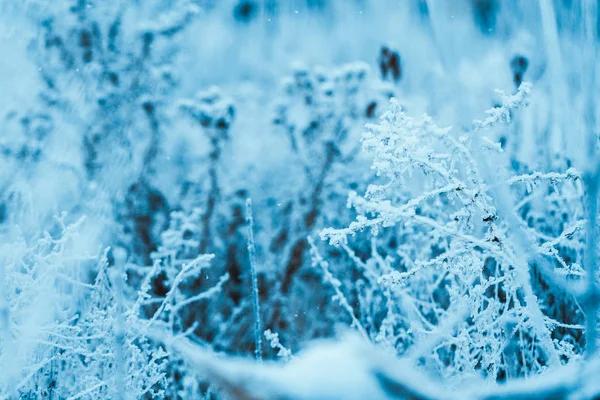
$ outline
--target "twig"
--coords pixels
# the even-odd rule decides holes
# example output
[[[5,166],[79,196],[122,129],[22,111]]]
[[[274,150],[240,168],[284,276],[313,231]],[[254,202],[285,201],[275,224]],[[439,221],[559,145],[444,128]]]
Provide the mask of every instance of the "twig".
[[[251,277],[253,304],[253,309],[255,321],[255,327],[254,331],[255,339],[255,357],[260,363],[262,360],[262,332],[260,316],[259,299],[259,291],[256,271],[255,250],[255,244],[253,230],[253,225],[252,202],[249,197],[246,202],[246,221],[248,225],[248,236],[247,245],[249,257]]]

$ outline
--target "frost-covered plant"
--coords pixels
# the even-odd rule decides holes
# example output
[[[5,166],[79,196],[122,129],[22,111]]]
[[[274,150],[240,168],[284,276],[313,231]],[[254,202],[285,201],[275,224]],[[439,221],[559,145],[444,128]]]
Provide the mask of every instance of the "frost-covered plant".
[[[120,243],[141,262],[149,263],[149,254],[155,250],[169,212],[164,196],[157,187],[155,177],[157,161],[161,154],[172,105],[169,101],[180,82],[174,68],[181,47],[175,39],[191,22],[197,10],[197,4],[185,0],[166,3],[151,1],[139,7],[127,2],[95,3],[79,0],[68,0],[44,7],[30,17],[39,28],[29,46],[30,55],[37,64],[41,89],[37,100],[28,108],[9,112],[6,126],[11,132],[10,136],[22,140],[0,143],[0,147],[6,150],[0,158],[4,171],[20,171],[19,176],[1,188],[7,216],[16,220],[29,185],[40,186],[39,179],[51,174],[62,178],[49,180],[70,182],[69,186],[49,189],[60,205],[48,211],[50,216],[61,210],[102,210],[103,217],[112,217],[109,236],[121,236]],[[125,234],[118,232],[122,226]]]
[[[265,339],[268,341],[271,348],[278,350],[277,356],[282,358],[285,361],[290,361],[293,357],[292,351],[285,347],[280,343],[279,334],[270,331],[269,329],[264,332]]]
[[[197,209],[190,214],[179,212],[172,212],[169,228],[163,232],[158,250],[152,254],[153,265],[149,267],[130,266],[130,274],[133,276],[141,274],[138,299],[136,305],[149,320],[148,325],[154,322],[164,325],[170,333],[188,335],[192,333],[203,323],[208,324],[208,313],[202,309],[201,302],[220,292],[222,287],[230,277],[225,273],[217,280],[214,273],[207,272],[214,255],[199,254],[198,247],[201,236],[201,229],[198,223],[201,217],[201,211]],[[204,332],[215,329],[214,325],[201,327]],[[216,318],[219,310],[216,306],[211,317]]]
[[[171,213],[169,228],[163,232],[157,251],[152,254],[153,263],[151,267],[128,266],[128,271],[131,276],[138,276],[142,279],[138,291],[137,298],[130,313],[142,317],[142,333],[157,329],[161,332],[165,332],[174,338],[191,337],[198,341],[211,340],[211,346],[227,346],[227,333],[229,304],[224,298],[223,286],[227,284],[229,276],[226,272],[219,276],[220,269],[214,266],[208,270],[215,255],[207,255],[199,253],[199,247],[203,232],[201,223],[203,214],[200,209],[195,209],[190,213],[180,211]],[[188,372],[186,364],[176,358],[171,358],[167,370],[167,377],[169,382],[169,393],[181,396],[197,395],[207,390],[203,382],[197,379],[195,374]]]
[[[191,182],[184,182],[186,191],[190,191],[189,195],[195,195],[202,190],[207,192],[208,196],[202,196],[203,200],[192,198],[192,204],[205,206],[202,218],[202,234],[198,249],[205,253],[209,248],[214,251],[214,218],[221,191],[219,175],[222,168],[221,157],[225,143],[229,140],[228,132],[235,115],[235,109],[232,100],[223,95],[217,87],[212,87],[207,90],[197,93],[194,99],[182,101],[180,108],[194,120],[200,127],[209,140],[208,173],[208,184],[201,188],[199,187],[191,191],[189,186],[198,186]]]
[[[58,238],[53,237],[48,233],[34,241],[29,241],[18,231],[12,241],[6,236],[7,241],[2,245],[2,259],[0,263],[0,287],[2,324],[0,338],[0,368],[3,372],[0,392],[5,398],[20,393],[29,393],[41,395],[45,392],[54,390],[53,377],[45,376],[47,368],[60,352],[60,348],[47,343],[48,336],[58,332],[65,327],[58,318],[62,313],[70,314],[73,301],[81,294],[79,284],[80,271],[76,268],[91,258],[77,252],[73,253],[69,249],[77,229],[75,225],[63,226]],[[63,292],[56,289],[67,288],[73,298],[66,299]]]
[[[344,200],[344,186],[363,187],[364,177],[356,173],[355,166],[361,165],[358,141],[361,124],[376,117],[393,92],[393,88],[374,77],[368,65],[354,62],[329,71],[323,68],[312,69],[296,66],[292,76],[283,80],[281,93],[275,102],[274,124],[277,132],[287,136],[290,147],[290,159],[294,161],[297,190],[289,194],[283,204],[278,201],[278,207],[272,214],[274,229],[270,239],[270,258],[284,265],[277,273],[276,294],[270,301],[276,301],[266,324],[291,342],[298,339],[298,335],[314,336],[321,329],[303,320],[309,316],[302,312],[302,320],[290,320],[289,315],[297,314],[295,310],[304,300],[304,293],[309,287],[293,289],[296,282],[312,282],[314,278],[312,269],[305,269],[310,263],[307,237],[328,224],[346,220],[346,216],[331,210],[340,210]],[[291,326],[302,331],[289,336],[285,333]],[[274,193],[275,200],[282,195]]]
[[[227,277],[223,276],[214,286],[195,291],[187,283],[191,278],[206,281],[206,269],[213,256],[201,255],[186,259],[186,247],[190,245],[185,221],[165,233],[163,244],[154,256],[155,262],[151,268],[126,263],[127,253],[124,249],[106,250],[100,257],[87,254],[76,247],[81,221],[68,225],[63,215],[58,221],[55,236],[47,234],[38,239],[25,239],[22,235],[12,244],[4,244],[0,273],[0,370],[5,371],[0,379],[0,396],[5,399],[17,394],[22,398],[56,397],[61,398],[162,398],[192,390],[198,395],[201,388],[200,382],[178,358],[169,356],[161,347],[147,338],[148,333],[158,329],[176,338],[191,335],[198,324],[183,320],[199,302],[208,299],[219,291]],[[167,291],[158,297],[151,282],[160,272],[164,274],[163,284]]]
[[[279,126],[288,135],[292,149],[296,155],[305,166],[305,172],[309,178],[316,179],[319,175],[322,161],[328,158],[325,154],[329,151],[343,152],[346,157],[357,148],[354,141],[356,132],[354,124],[359,121],[376,117],[381,107],[394,92],[394,88],[372,78],[369,66],[362,63],[346,64],[332,71],[321,69],[311,70],[297,65],[292,77],[284,79],[282,83],[282,95],[277,99],[274,123]],[[327,147],[328,144],[337,147],[332,150]]]
[[[55,115],[76,128],[82,128],[83,164],[88,178],[106,184],[117,180],[108,160],[119,160],[131,163],[129,172],[136,174],[152,173],[154,160],[158,153],[167,97],[178,84],[171,65],[178,50],[172,38],[187,26],[196,11],[193,4],[186,1],[176,1],[167,6],[154,2],[139,8],[132,7],[124,1],[108,6],[101,4],[92,5],[82,0],[74,0],[57,4],[38,17],[42,26],[41,34],[31,45],[32,52],[41,66],[39,70],[46,85],[42,97],[45,104]],[[163,12],[160,22],[155,22],[151,13]],[[125,185],[138,177],[125,176]]]
[[[113,276],[109,277],[109,264],[106,255],[101,258],[97,276],[90,288],[80,314],[76,314],[71,326],[67,325],[63,332],[56,332],[57,337],[54,341],[54,346],[64,350],[58,357],[57,375],[54,379],[58,397],[77,396],[111,397],[118,398],[163,398],[167,387],[166,372],[168,354],[161,348],[157,347],[144,336],[140,335],[142,325],[138,315],[123,302],[122,286],[118,283],[123,272],[114,271]]]
[[[0,369],[4,370],[0,394],[7,397],[19,394],[22,398],[103,396],[124,398],[123,391],[128,390],[136,399],[148,393],[160,398],[160,386],[164,387],[163,358],[165,354],[151,346],[147,340],[137,334],[137,323],[122,324],[125,333],[119,334],[117,320],[126,318],[117,307],[115,293],[106,274],[108,263],[106,254],[99,259],[96,278],[90,284],[87,270],[97,257],[88,255],[74,247],[81,223],[66,225],[64,216],[58,220],[59,228],[55,238],[48,233],[35,241],[19,238],[11,244],[4,244],[2,266],[3,323],[0,347]],[[117,379],[122,379],[125,387],[119,387]],[[138,340],[131,340],[136,335]]]
[[[271,348],[277,350],[277,357],[281,357],[285,361],[290,361],[294,357],[291,350],[283,346],[279,340],[279,334],[272,332],[268,328],[265,332],[265,339],[267,339]]]
[[[497,172],[505,166],[486,166],[487,159],[499,159],[500,146],[484,136],[486,128],[510,121],[511,112],[526,105],[530,86],[524,82],[514,96],[503,95],[502,105],[489,110],[484,121],[475,121],[473,129],[457,137],[447,128],[438,127],[429,116],[416,120],[405,113],[395,100],[379,124],[370,124],[363,138],[363,149],[373,155],[373,167],[380,182],[370,185],[363,197],[352,191],[347,202],[358,212],[357,220],[344,229],[324,229],[321,235],[335,245],[342,246],[362,268],[367,282],[377,276],[377,288],[366,291],[359,289],[360,319],[367,322],[369,337],[422,361],[428,368],[448,377],[463,377],[479,373],[495,380],[537,373],[578,357],[581,353],[582,339],[580,335],[582,316],[573,295],[555,292],[561,290],[542,267],[551,261],[565,275],[576,276],[581,255],[581,188],[578,172],[572,169],[562,173],[516,175],[503,182]],[[540,226],[518,218],[516,213],[531,200],[530,192],[539,182],[548,182],[552,189],[542,201],[570,203],[572,214],[544,222],[559,231],[555,237],[536,230]],[[353,255],[348,247],[348,237],[367,228],[373,237],[372,257],[366,263]],[[503,186],[517,187],[507,198],[499,194]],[[557,308],[572,309],[573,314],[565,315],[552,310]],[[394,237],[393,247],[388,244],[389,233]],[[512,197],[516,198],[516,210],[511,209]]]

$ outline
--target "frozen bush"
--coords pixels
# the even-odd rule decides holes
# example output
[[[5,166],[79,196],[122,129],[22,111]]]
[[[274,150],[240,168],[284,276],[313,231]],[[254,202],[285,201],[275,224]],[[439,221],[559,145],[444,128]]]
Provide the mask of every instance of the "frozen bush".
[[[550,264],[564,275],[576,277],[583,272],[576,261],[581,259],[581,197],[582,193],[578,171],[569,170],[564,173],[537,173],[515,176],[504,182],[497,182],[496,175],[487,173],[483,153],[497,153],[501,149],[484,136],[486,128],[510,121],[511,110],[526,106],[530,85],[524,82],[514,96],[503,96],[502,105],[489,110],[485,119],[475,121],[473,130],[456,137],[450,129],[437,126],[429,116],[416,120],[404,113],[396,100],[379,124],[370,124],[362,140],[364,150],[373,155],[373,169],[381,182],[370,185],[363,196],[351,191],[348,202],[358,213],[357,220],[344,229],[324,229],[321,235],[335,245],[347,246],[349,236],[368,228],[374,240],[370,263],[355,259],[365,270],[364,274],[375,275],[383,298],[359,297],[359,301],[370,302],[362,319],[370,324],[369,337],[403,353],[421,360],[429,369],[452,378],[481,374],[495,380],[538,373],[581,356],[583,339],[581,335],[583,317],[572,297],[559,294],[563,287],[556,287],[540,269],[539,264]],[[552,188],[542,201],[552,207],[560,200],[574,206],[572,217],[562,215],[561,220],[545,218],[541,224],[552,227],[552,236],[538,225],[500,213],[496,204],[514,199],[494,196],[497,185],[510,185],[518,206],[508,211],[526,217],[519,209],[530,204],[534,186],[546,181]],[[396,246],[389,249],[381,233],[392,229]],[[522,250],[531,248],[538,255],[525,256]],[[368,313],[375,305],[384,315]],[[557,309],[572,309],[571,313],[557,312]],[[381,248],[385,249],[386,257],[378,255]]]

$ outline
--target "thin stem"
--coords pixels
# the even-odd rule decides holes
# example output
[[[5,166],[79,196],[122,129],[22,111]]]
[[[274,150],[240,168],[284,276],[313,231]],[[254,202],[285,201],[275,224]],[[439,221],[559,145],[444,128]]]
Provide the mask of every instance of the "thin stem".
[[[262,360],[262,332],[260,316],[258,283],[256,271],[255,250],[255,244],[253,230],[252,202],[249,197],[246,202],[246,220],[248,227],[248,238],[247,243],[250,265],[254,316],[255,320],[255,357],[260,363]]]

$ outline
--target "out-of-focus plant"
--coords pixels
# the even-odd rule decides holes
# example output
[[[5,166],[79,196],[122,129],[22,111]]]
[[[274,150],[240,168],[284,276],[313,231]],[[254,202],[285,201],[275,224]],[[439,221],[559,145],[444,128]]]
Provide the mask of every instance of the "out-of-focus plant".
[[[175,236],[176,228],[164,233],[162,245],[154,256],[154,266],[148,267],[126,263],[127,252],[121,248],[104,251],[100,257],[83,253],[74,247],[81,223],[66,225],[62,216],[58,221],[60,229],[58,238],[47,234],[33,243],[22,238],[4,246],[0,274],[0,333],[0,369],[4,372],[0,386],[0,396],[7,398],[18,395],[22,398],[58,397],[63,398],[165,398],[193,390],[196,396],[201,390],[201,383],[176,357],[172,358],[157,344],[147,338],[148,333],[157,330],[168,332],[173,338],[192,335],[198,324],[185,321],[186,311],[217,294],[226,280],[226,275],[193,293],[186,284],[193,278],[207,281],[210,255],[202,255],[187,260],[185,252],[190,240]],[[152,280],[163,275],[164,293],[156,293]],[[89,271],[96,271],[92,278]]]
[[[277,102],[274,122],[279,131],[288,137],[291,150],[290,155],[301,169],[300,188],[293,199],[282,205],[275,234],[268,249],[284,263],[279,275],[276,302],[268,325],[277,331],[289,329],[290,324],[296,325],[296,329],[303,330],[305,314],[290,321],[287,315],[296,313],[290,310],[297,307],[290,296],[295,281],[314,282],[314,273],[307,268],[302,279],[296,279],[302,269],[310,264],[308,256],[309,246],[306,238],[328,223],[334,223],[346,218],[338,213],[329,213],[333,209],[339,210],[344,201],[343,184],[357,187],[365,185],[362,176],[353,174],[354,166],[361,164],[358,142],[361,124],[376,117],[394,91],[393,87],[382,82],[373,76],[368,66],[360,63],[346,65],[332,71],[321,69],[312,70],[297,66],[292,77],[283,80],[281,95]]]

